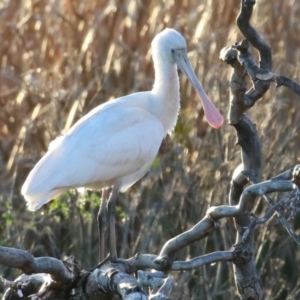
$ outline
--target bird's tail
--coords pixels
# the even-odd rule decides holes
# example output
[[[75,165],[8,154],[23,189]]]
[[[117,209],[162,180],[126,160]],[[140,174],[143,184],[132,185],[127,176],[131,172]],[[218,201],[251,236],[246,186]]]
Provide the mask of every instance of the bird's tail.
[[[41,194],[30,194],[28,190],[27,191],[27,186],[24,184],[22,188],[21,192],[25,199],[27,204],[28,209],[31,211],[35,211],[42,207],[42,206],[48,202],[52,199],[62,194],[62,191],[56,190],[55,190]]]
[[[52,199],[62,194],[66,189],[61,187],[60,184],[62,182],[62,178],[66,172],[64,157],[65,157],[62,151],[64,139],[64,137],[59,137],[51,143],[47,152],[34,167],[29,174],[25,182],[22,187],[21,192],[25,199],[29,210],[33,211],[37,210],[46,203]]]
[[[51,167],[51,160],[49,163],[47,160],[47,154],[38,163],[29,174],[25,182],[22,187],[21,192],[25,199],[29,210],[34,211],[38,210],[40,208],[45,204],[55,197],[57,197],[63,193],[66,190],[62,188],[55,188],[57,180],[59,180],[59,176],[55,175]],[[44,168],[39,167],[43,164]]]

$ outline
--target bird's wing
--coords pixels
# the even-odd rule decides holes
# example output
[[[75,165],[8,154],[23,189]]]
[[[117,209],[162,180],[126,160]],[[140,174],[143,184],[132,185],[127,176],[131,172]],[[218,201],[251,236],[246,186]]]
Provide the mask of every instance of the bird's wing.
[[[50,146],[48,151],[30,173],[22,189],[22,193],[28,202],[28,208],[37,209],[56,195],[68,189],[83,186],[95,186],[99,183],[113,184],[121,178],[139,170],[146,165],[149,167],[156,156],[165,133],[161,122],[153,115],[143,108],[137,107],[128,107],[122,103],[115,102],[111,105],[104,106],[88,114],[72,127],[66,135],[55,140]],[[140,178],[136,178],[133,183]]]
[[[105,125],[99,124],[100,126],[94,131],[93,140],[89,148],[83,150],[86,158],[86,163],[90,165],[85,168],[86,173],[84,185],[88,185],[88,183],[104,181],[104,182],[115,181],[120,178],[135,172],[146,165],[150,167],[158,151],[164,136],[164,130],[160,121],[154,116],[146,110],[139,108],[126,108],[126,113],[122,108],[122,113],[118,114],[117,120],[111,121],[106,121]],[[104,127],[108,126],[111,127],[106,131]],[[81,168],[76,171],[82,172]],[[134,182],[141,178],[136,178]],[[106,132],[102,133],[103,129]]]

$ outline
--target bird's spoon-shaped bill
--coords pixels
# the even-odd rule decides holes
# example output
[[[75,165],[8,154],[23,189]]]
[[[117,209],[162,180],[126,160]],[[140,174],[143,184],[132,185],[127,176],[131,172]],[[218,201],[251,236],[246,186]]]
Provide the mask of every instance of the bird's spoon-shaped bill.
[[[185,49],[180,50],[175,50],[173,53],[173,58],[178,66],[181,70],[187,77],[193,86],[200,98],[204,111],[207,121],[213,128],[218,128],[222,126],[224,120],[223,117],[208,97],[198,79],[191,65],[186,53]]]

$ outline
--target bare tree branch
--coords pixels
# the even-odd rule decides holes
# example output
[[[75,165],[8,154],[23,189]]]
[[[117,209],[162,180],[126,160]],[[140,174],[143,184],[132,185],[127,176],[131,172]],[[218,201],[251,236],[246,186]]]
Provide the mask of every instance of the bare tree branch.
[[[243,241],[244,241],[249,238],[249,234],[253,231],[256,226],[266,223],[275,213],[277,213],[281,223],[283,226],[294,240],[299,244],[300,242],[300,237],[296,235],[296,234],[289,224],[288,221],[282,213],[283,207],[292,203],[294,203],[295,200],[299,202],[299,197],[297,197],[298,193],[299,193],[299,189],[295,190],[293,190],[290,194],[286,196],[270,208],[263,217],[259,218],[255,218],[250,225],[245,231],[243,235]],[[295,212],[294,206],[293,204],[292,211],[292,216],[294,216]],[[267,198],[265,194],[264,196]]]
[[[192,259],[188,261],[175,261],[172,266],[171,270],[187,270],[196,268],[200,267],[204,265],[218,262],[223,261],[233,261],[237,258],[237,254],[233,251],[229,250],[230,251],[220,251],[214,252],[195,258]]]
[[[138,280],[143,286],[150,287],[153,291],[149,299],[154,300],[165,300],[169,299],[167,295],[173,284],[173,279],[169,277],[167,277],[165,273],[154,271],[155,272],[138,271]]]
[[[241,199],[239,205],[238,204],[239,209],[244,210],[246,206],[253,206],[254,203],[252,201],[258,196],[262,196],[269,193],[276,192],[281,192],[292,191],[294,187],[294,186],[293,182],[286,180],[271,180],[267,181],[249,186],[245,189],[241,197]],[[255,196],[255,198],[252,197]]]
[[[57,259],[49,257],[34,258],[30,252],[22,250],[0,246],[0,264],[5,265],[12,268],[16,268],[22,270],[25,274],[40,273],[47,273],[51,275],[51,279],[55,282],[59,282],[62,285],[68,284],[74,280],[74,275],[63,263],[63,262]]]
[[[137,280],[126,272],[126,265],[118,264],[108,264],[103,266],[99,269],[95,269],[93,272],[88,275],[87,282],[84,289],[86,297],[91,300],[95,299],[99,299],[104,294],[114,296],[112,295],[117,295],[121,297],[121,299],[132,300],[138,299],[143,300],[149,299],[146,294]]]

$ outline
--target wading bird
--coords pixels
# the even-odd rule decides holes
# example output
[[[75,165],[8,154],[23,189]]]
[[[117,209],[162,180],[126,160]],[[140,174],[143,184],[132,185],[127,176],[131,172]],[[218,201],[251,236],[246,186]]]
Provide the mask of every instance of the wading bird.
[[[113,262],[117,259],[115,235],[115,222],[114,215],[116,199],[119,192],[124,192],[132,185],[144,176],[149,169],[158,152],[160,146],[165,136],[172,131],[176,123],[180,107],[179,81],[177,67],[187,76],[200,98],[208,122],[212,127],[217,128],[223,124],[223,117],[208,98],[195,74],[187,56],[187,47],[185,39],[176,30],[166,29],[154,37],[151,45],[155,72],[155,81],[152,91],[134,93],[108,102],[97,107],[79,120],[64,136],[60,136],[51,143],[47,152],[31,171],[22,188],[22,193],[26,199],[29,210],[35,211],[52,199],[62,194],[68,190],[83,187],[90,189],[106,189],[112,187],[107,206],[109,224],[110,258]],[[100,224],[106,212],[104,205],[107,192],[104,192],[98,216],[98,222],[100,233],[102,228]],[[103,236],[100,235],[100,243],[101,245]]]

